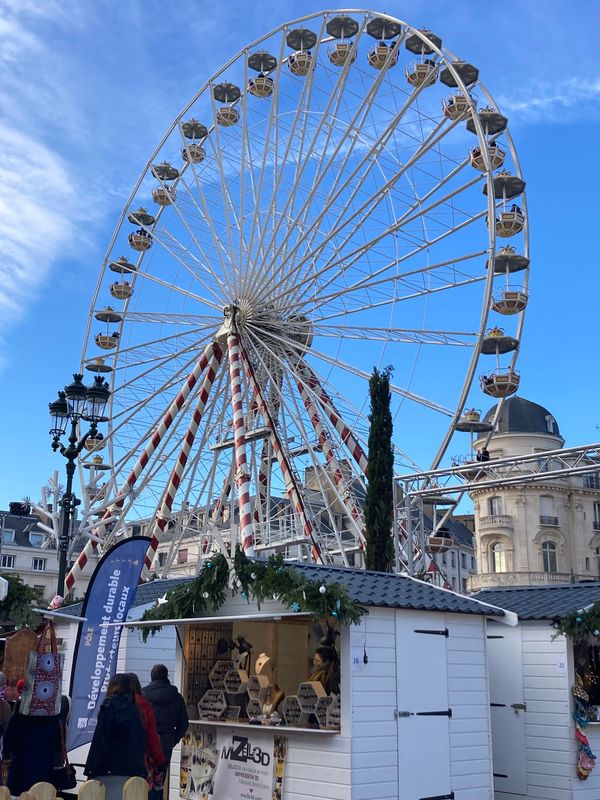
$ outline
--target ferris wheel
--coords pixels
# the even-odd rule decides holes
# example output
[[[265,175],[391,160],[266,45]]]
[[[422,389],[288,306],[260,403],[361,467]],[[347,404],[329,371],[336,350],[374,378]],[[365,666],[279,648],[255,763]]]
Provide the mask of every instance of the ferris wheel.
[[[527,298],[528,238],[524,183],[505,118],[479,79],[478,68],[448,52],[439,36],[378,12],[337,10],[309,15],[281,26],[247,46],[206,82],[174,121],[148,160],[124,208],[107,251],[89,313],[81,368],[105,376],[112,390],[108,432],[89,442],[80,467],[86,487],[83,524],[93,536],[67,580],[72,584],[93,548],[110,546],[118,537],[140,529],[154,537],[146,562],[153,563],[158,541],[168,532],[170,547],[160,566],[167,571],[185,539],[196,541],[200,557],[239,544],[249,553],[274,552],[327,562],[360,563],[364,537],[362,509],[367,471],[368,381],[374,367],[393,366],[391,386],[397,468],[439,465],[467,408],[478,405],[482,392],[499,399],[517,390],[515,362]]]

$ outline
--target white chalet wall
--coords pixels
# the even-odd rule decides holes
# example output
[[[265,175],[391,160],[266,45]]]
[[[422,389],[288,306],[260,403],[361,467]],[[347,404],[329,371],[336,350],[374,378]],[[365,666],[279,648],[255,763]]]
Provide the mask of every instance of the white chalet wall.
[[[398,797],[398,731],[394,713],[397,706],[395,609],[371,608],[360,624],[349,629],[350,647],[343,651],[346,676],[350,673],[351,681],[351,759],[353,778],[352,800],[391,800]],[[354,668],[351,662],[354,647],[360,662]],[[365,649],[368,656],[368,664],[360,663]]]
[[[455,794],[455,800],[487,800],[493,796],[491,727],[487,670],[485,618],[481,616],[446,614],[446,624],[449,634],[447,640],[447,668],[449,705],[453,712],[449,727],[450,739],[451,786]]]

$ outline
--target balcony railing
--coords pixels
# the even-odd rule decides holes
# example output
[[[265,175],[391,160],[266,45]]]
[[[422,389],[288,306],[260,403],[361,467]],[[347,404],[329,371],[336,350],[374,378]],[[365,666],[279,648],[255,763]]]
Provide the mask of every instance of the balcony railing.
[[[494,515],[481,516],[479,520],[480,527],[512,527],[512,516],[504,514],[498,514]]]
[[[559,526],[559,521],[557,516],[539,515],[539,521],[540,525],[550,526],[557,527]]]
[[[570,583],[574,580],[579,581],[600,580],[589,575],[575,575],[571,573],[527,572],[505,572],[479,573],[468,577],[468,591],[476,591],[483,588],[517,585],[521,586],[534,585],[542,585],[562,583]]]
[[[600,476],[596,475],[585,475],[583,478],[583,482],[584,488],[596,489],[600,489]]]

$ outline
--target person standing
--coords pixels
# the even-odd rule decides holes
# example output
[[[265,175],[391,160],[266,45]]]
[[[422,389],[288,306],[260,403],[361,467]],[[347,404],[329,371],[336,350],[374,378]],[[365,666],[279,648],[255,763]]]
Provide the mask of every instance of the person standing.
[[[7,778],[7,784],[13,797],[29,790],[33,784],[41,781],[52,783],[54,768],[62,753],[60,730],[60,716],[32,716],[24,715],[16,711],[9,720],[4,736],[4,757],[10,759]]]
[[[117,672],[108,682],[107,695],[99,710],[96,726],[83,773],[90,778],[99,779],[105,785],[105,800],[122,800],[122,787],[128,778],[136,776],[146,779],[145,752],[146,737],[141,714],[135,702],[129,674]]]
[[[154,709],[156,725],[161,742],[165,760],[161,770],[163,784],[167,773],[173,749],[183,736],[188,728],[189,722],[187,711],[184,699],[175,686],[169,682],[167,666],[161,664],[155,664],[150,671],[151,682],[141,690]],[[161,800],[162,792],[158,789],[152,789],[149,794],[150,800]]]
[[[143,696],[139,678],[135,673],[129,673],[134,700],[141,714],[146,736],[145,759],[147,771],[147,779],[149,790],[155,789],[160,792],[163,788],[163,780],[162,767],[165,761],[160,739],[157,731],[154,711],[150,702]]]

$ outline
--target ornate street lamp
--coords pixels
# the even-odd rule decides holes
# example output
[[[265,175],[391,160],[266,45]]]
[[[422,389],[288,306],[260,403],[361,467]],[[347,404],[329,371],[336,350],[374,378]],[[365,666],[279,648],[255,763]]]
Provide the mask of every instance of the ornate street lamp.
[[[58,541],[59,567],[57,594],[63,597],[71,526],[75,510],[80,501],[76,498],[72,490],[72,486],[76,460],[81,452],[88,437],[96,437],[98,422],[106,421],[105,412],[110,395],[110,389],[104,379],[99,375],[95,377],[93,386],[87,387],[82,383],[82,374],[74,374],[72,383],[58,393],[58,399],[49,404],[51,422],[52,450],[59,450],[66,460],[66,470],[67,478],[66,489],[61,500],[62,519],[60,536]],[[77,434],[80,419],[90,423],[90,430],[79,439]],[[66,432],[70,421],[71,429],[67,447],[61,443],[61,438]]]

